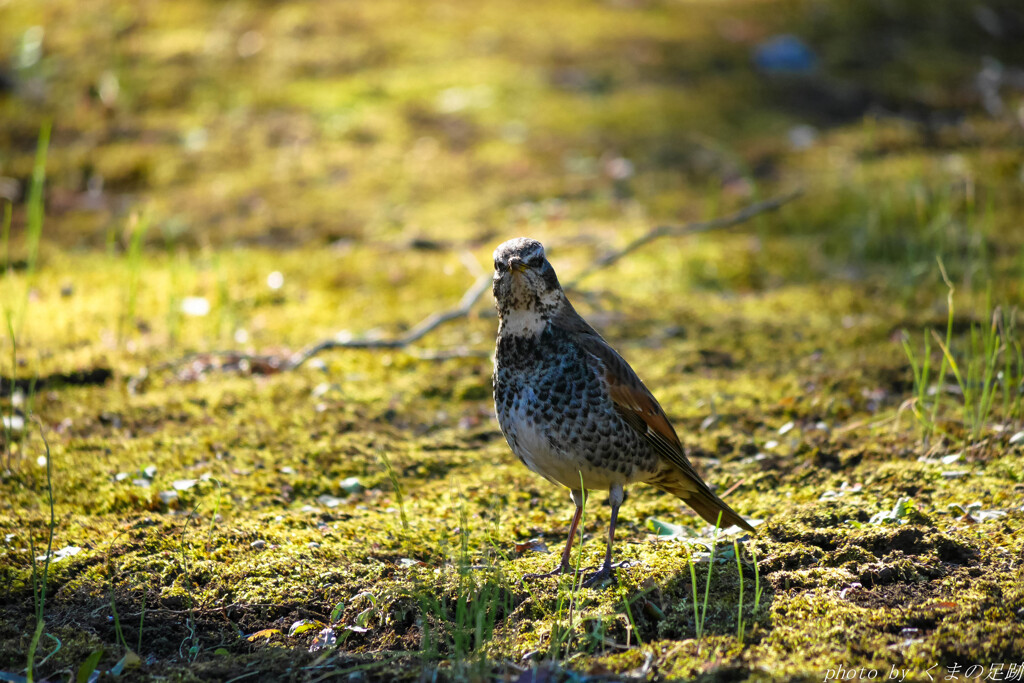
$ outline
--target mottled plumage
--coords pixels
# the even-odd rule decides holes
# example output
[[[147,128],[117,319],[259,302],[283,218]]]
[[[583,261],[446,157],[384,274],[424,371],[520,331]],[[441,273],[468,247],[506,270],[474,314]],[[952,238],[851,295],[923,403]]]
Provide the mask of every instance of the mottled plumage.
[[[495,251],[493,289],[499,316],[493,385],[498,422],[513,452],[531,469],[552,482],[569,488],[576,508],[558,572],[568,569],[570,548],[582,513],[582,489],[609,490],[612,513],[605,564],[586,581],[590,586],[611,575],[611,553],[618,510],[624,498],[624,486],[634,482],[646,482],[681,498],[710,523],[715,524],[721,514],[721,527],[736,525],[753,532],[752,528],[708,488],[687,459],[678,438],[660,405],[624,359],[577,313],[565,295],[539,241],[521,237],[501,244]]]

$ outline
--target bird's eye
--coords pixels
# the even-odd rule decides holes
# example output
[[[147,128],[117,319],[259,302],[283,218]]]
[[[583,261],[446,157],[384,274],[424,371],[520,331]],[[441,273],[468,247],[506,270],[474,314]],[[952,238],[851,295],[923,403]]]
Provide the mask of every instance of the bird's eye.
[[[498,260],[496,258],[494,261],[494,269],[497,270],[495,271],[500,270],[500,265]]]
[[[533,268],[538,268],[542,266],[544,261],[544,258],[542,254],[535,254],[526,261],[527,265]]]

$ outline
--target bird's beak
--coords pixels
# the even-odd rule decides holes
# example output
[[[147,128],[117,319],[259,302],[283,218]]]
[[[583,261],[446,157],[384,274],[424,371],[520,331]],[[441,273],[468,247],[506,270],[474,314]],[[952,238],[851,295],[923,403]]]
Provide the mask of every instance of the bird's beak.
[[[517,258],[512,258],[514,259],[510,259],[508,267],[509,272],[517,272],[522,273],[526,271],[528,267],[525,263]]]

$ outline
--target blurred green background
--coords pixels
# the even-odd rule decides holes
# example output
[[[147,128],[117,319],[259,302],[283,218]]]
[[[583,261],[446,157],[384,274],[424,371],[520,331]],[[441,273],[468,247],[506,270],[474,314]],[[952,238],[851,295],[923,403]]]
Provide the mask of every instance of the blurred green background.
[[[586,243],[599,252],[656,224],[710,217],[757,198],[800,187],[806,196],[780,216],[756,222],[756,243],[705,242],[709,250],[686,268],[686,283],[717,289],[754,289],[795,280],[822,280],[889,267],[881,279],[902,288],[937,281],[936,255],[945,256],[956,274],[1018,268],[1021,244],[1024,12],[1016,1],[641,1],[509,3],[497,2],[74,2],[0,2],[0,202],[13,204],[13,221],[4,247],[14,268],[24,268],[33,246],[25,209],[41,126],[53,124],[46,164],[45,223],[41,233],[43,261],[103,288],[119,265],[77,255],[127,256],[134,240],[155,268],[136,288],[118,281],[107,301],[142,298],[163,339],[176,339],[175,308],[186,295],[204,295],[221,323],[196,339],[229,339],[240,312],[223,309],[252,291],[251,279],[291,267],[283,253],[355,250],[370,256],[325,260],[315,274],[324,288],[357,287],[364,295],[421,280],[407,279],[406,249],[470,251],[484,264],[493,245],[514,234],[529,233],[558,247]],[[366,329],[396,318],[388,305],[333,313],[347,319],[366,315]],[[237,273],[230,259],[247,248],[243,261],[268,261],[258,274]],[[463,289],[457,278],[442,287],[444,302]],[[272,334],[291,344],[292,319]],[[216,271],[196,284],[193,268]],[[381,283],[380,270],[390,263],[394,272]],[[33,307],[50,321],[62,315]],[[449,257],[442,271],[462,268]],[[62,336],[80,332],[58,324]],[[326,323],[304,331],[327,333]]]
[[[0,169],[3,197],[16,203],[14,234],[18,235],[40,122],[53,121],[45,238],[68,249],[103,248],[112,225],[120,233],[127,213],[143,204],[153,213],[152,241],[192,246],[258,244],[279,247],[328,244],[337,240],[494,239],[538,223],[565,222],[559,233],[574,232],[584,220],[600,231],[641,222],[683,219],[707,212],[707,203],[799,184],[832,209],[857,189],[872,193],[897,179],[926,183],[926,189],[966,179],[1005,199],[1021,181],[1022,9],[1017,2],[902,1],[656,2],[414,2],[36,2],[5,0],[0,6]],[[858,217],[846,210],[806,226],[805,231],[855,234]]]

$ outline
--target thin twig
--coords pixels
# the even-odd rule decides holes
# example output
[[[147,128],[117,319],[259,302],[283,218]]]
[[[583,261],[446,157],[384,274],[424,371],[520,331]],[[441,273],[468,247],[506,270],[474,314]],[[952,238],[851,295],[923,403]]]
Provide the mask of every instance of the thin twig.
[[[657,239],[667,236],[679,236],[699,233],[728,228],[749,220],[757,215],[777,210],[782,206],[800,196],[802,190],[797,190],[785,195],[751,204],[743,209],[732,214],[707,221],[695,222],[682,225],[660,225],[634,240],[622,248],[609,253],[596,261],[567,284],[565,288],[572,288],[586,277],[613,264],[634,251]]]
[[[258,362],[265,372],[295,370],[320,353],[331,349],[402,349],[412,345],[442,325],[469,316],[476,305],[490,287],[492,280],[491,274],[483,271],[467,251],[459,254],[466,268],[479,277],[466,291],[455,308],[429,315],[404,334],[389,339],[369,336],[351,337],[346,333],[340,333],[336,336],[313,345],[284,359],[277,356],[258,356],[235,352],[209,352],[195,355],[191,358],[223,357],[235,362],[246,360]],[[777,210],[782,206],[800,196],[802,192],[798,190],[775,198],[754,203],[732,214],[711,220],[678,225],[659,225],[620,249],[610,252],[592,263],[565,286],[566,290],[575,290],[580,281],[598,271],[607,268],[638,249],[662,237],[687,235],[728,228],[747,221],[760,214]],[[461,347],[449,350],[411,352],[413,356],[425,360],[441,360],[470,357],[486,357],[491,353]],[[187,357],[164,366],[176,367],[191,359]]]
[[[741,486],[745,483],[745,479],[741,479],[733,485],[722,494],[721,494],[720,498],[724,498]]]
[[[336,348],[387,349],[403,348],[414,343],[443,324],[468,316],[473,307],[487,290],[491,282],[491,274],[484,274],[466,291],[457,307],[447,311],[430,315],[404,335],[390,339],[367,338],[341,339],[336,338],[323,341],[294,355],[283,369],[296,369],[320,352]],[[707,221],[690,223],[683,225],[660,225],[620,249],[605,255],[575,277],[565,288],[572,289],[584,278],[615,263],[630,253],[657,239],[668,236],[678,236],[728,228],[747,221],[760,214],[777,210],[782,206],[800,196],[802,191],[798,190],[782,196],[754,203],[730,215]],[[426,356],[430,358],[463,357],[462,352],[451,356],[441,353]]]
[[[490,274],[481,277],[466,291],[457,307],[448,311],[438,312],[430,315],[402,336],[391,339],[358,338],[348,339],[327,339],[292,356],[284,369],[296,369],[315,355],[323,351],[336,348],[385,349],[401,348],[414,343],[438,327],[453,320],[468,316],[473,306],[488,289],[493,281]]]

